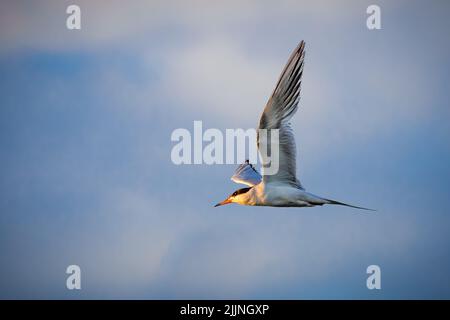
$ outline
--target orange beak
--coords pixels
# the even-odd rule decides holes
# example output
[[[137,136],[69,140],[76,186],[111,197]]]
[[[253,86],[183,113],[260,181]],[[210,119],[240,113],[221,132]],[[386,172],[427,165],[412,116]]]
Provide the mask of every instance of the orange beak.
[[[231,203],[232,201],[228,198],[223,201],[218,203],[213,207],[216,207]]]

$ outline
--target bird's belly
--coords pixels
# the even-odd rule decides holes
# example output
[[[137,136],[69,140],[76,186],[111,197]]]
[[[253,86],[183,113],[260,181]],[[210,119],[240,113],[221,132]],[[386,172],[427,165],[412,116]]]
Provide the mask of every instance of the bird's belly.
[[[308,207],[312,205],[307,201],[303,195],[303,191],[295,188],[277,187],[273,187],[271,188],[265,188],[264,192],[264,196],[260,198],[262,200],[257,205],[267,206],[282,207]]]
[[[294,201],[288,200],[290,201],[285,201],[274,199],[276,200],[270,201],[268,201],[261,205],[267,206],[278,207],[309,207],[313,206],[309,203],[304,201],[298,200],[299,201]]]

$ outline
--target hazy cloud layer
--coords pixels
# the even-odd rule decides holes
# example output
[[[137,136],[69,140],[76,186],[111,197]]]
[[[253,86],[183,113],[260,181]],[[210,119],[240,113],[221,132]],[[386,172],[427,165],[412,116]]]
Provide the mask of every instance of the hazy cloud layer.
[[[448,3],[436,2],[434,7],[419,1],[381,2],[383,30],[369,31],[365,26],[367,2],[300,1],[155,2],[79,1],[82,11],[82,31],[65,30],[65,9],[69,2],[42,1],[37,4],[18,1],[0,4],[0,94],[1,100],[0,133],[0,252],[3,261],[0,270],[1,298],[432,298],[450,297],[449,216],[450,143],[448,122],[449,80]],[[378,209],[376,213],[368,215],[347,208],[329,207],[306,209],[211,207],[237,187],[229,180],[234,166],[176,166],[170,161],[171,131],[182,126],[191,130],[194,120],[202,120],[206,128],[247,128],[255,126],[287,57],[300,39],[306,39],[307,51],[300,111],[292,120],[299,149],[299,175],[308,190],[331,198]],[[76,293],[65,289],[65,268],[72,263],[82,267],[82,290]],[[383,289],[377,293],[366,289],[366,267],[371,264],[381,265]]]

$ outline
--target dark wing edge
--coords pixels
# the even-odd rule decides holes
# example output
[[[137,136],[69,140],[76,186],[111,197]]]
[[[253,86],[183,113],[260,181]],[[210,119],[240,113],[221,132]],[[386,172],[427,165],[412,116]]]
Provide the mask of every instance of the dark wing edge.
[[[280,156],[279,171],[277,174],[268,176],[264,175],[263,179],[268,182],[277,180],[294,186],[303,189],[302,185],[296,177],[296,148],[294,136],[289,121],[298,109],[298,103],[300,98],[301,84],[304,64],[305,50],[305,42],[302,40],[292,53],[281,74],[274,90],[270,98],[265,107],[259,123],[259,129],[280,129],[279,138]],[[258,135],[258,149],[259,147],[259,133]]]

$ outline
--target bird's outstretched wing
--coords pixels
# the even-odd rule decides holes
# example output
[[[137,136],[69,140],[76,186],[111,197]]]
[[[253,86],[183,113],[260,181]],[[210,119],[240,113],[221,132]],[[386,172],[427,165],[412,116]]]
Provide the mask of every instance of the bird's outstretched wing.
[[[236,170],[234,174],[231,178],[231,180],[237,183],[243,184],[247,185],[251,187],[260,183],[262,178],[261,176],[253,166],[252,163],[251,165],[247,159],[246,162],[240,165]]]
[[[304,41],[301,41],[292,54],[281,74],[277,84],[264,110],[259,123],[259,129],[266,129],[269,131],[272,129],[279,129],[279,152],[278,165],[279,169],[277,173],[272,175],[263,175],[263,179],[265,183],[279,183],[288,184],[295,187],[302,188],[300,182],[296,177],[296,148],[294,136],[289,121],[297,110],[300,94],[300,89],[304,63],[305,47]],[[258,136],[258,148],[261,148],[259,134]],[[264,163],[268,163],[267,159],[263,159]]]

